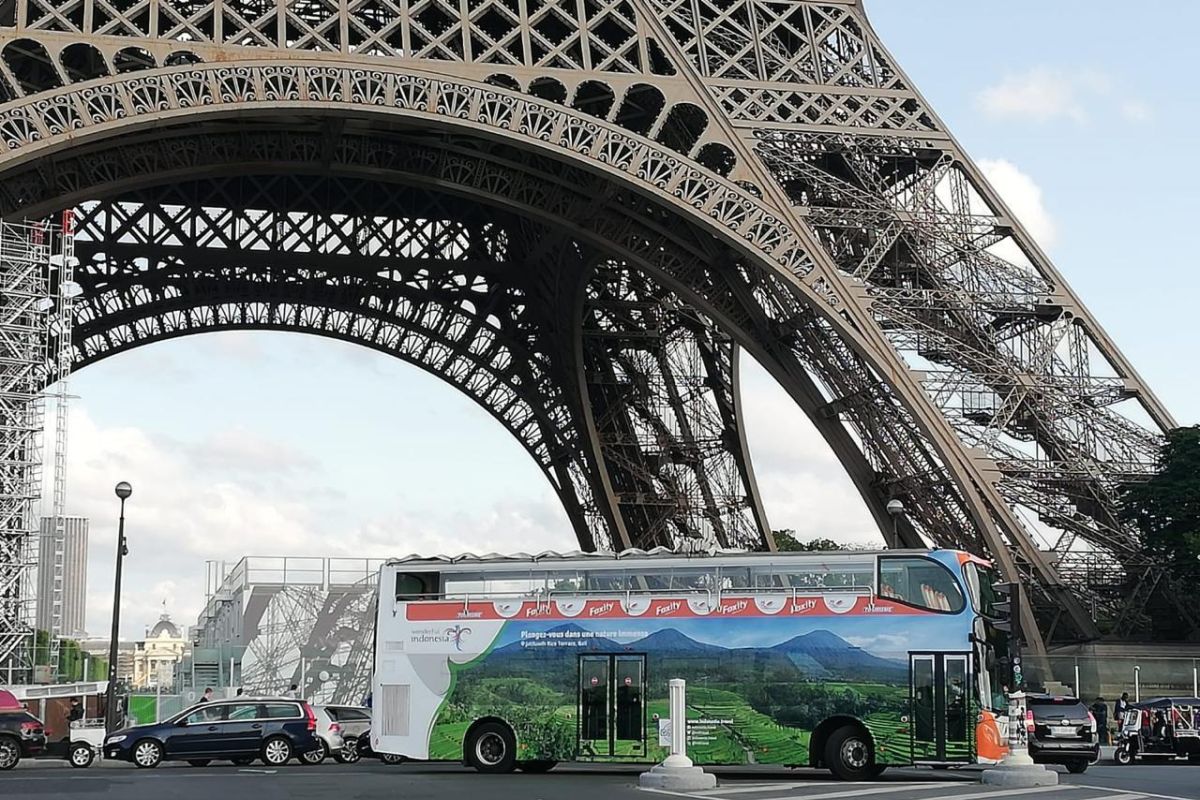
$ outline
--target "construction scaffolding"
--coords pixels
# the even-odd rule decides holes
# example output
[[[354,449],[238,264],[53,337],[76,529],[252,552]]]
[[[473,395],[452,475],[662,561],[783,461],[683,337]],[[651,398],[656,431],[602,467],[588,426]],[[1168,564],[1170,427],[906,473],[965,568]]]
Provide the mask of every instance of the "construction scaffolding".
[[[34,566],[37,558],[38,530],[35,504],[40,495],[44,409],[42,394],[50,367],[47,346],[48,320],[56,304],[49,294],[50,265],[55,254],[61,260],[62,232],[42,223],[20,224],[0,223],[0,448],[0,673],[10,685],[30,681],[33,671]]]
[[[38,598],[38,602],[49,602],[51,606],[49,634],[46,682],[54,682],[58,679],[60,646],[64,631],[66,535],[65,525],[67,435],[69,402],[68,381],[73,360],[72,343],[72,328],[75,299],[82,291],[74,279],[74,211],[64,211],[61,220],[61,247],[59,253],[53,253],[47,263],[47,278],[48,298],[55,303],[48,309],[47,364],[47,381],[58,379],[46,393],[55,399],[52,500],[49,531],[42,533],[51,537],[50,564],[37,564],[39,569],[52,569],[51,596]]]

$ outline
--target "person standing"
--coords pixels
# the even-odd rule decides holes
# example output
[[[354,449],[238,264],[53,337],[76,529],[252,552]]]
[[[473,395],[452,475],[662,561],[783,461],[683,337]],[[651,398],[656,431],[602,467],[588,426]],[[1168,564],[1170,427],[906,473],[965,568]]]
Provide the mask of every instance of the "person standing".
[[[213,689],[209,687],[205,689],[202,695],[198,701],[198,703],[207,703],[213,699]]]
[[[1110,740],[1108,724],[1108,707],[1102,696],[1097,696],[1091,707],[1091,710],[1096,722],[1100,745],[1106,745],[1110,744]]]
[[[1128,692],[1123,692],[1118,700],[1114,704],[1114,717],[1117,724],[1120,725],[1123,716],[1130,706]]]
[[[298,688],[298,684],[292,683],[287,694],[288,697],[294,699],[300,699],[300,693]]]

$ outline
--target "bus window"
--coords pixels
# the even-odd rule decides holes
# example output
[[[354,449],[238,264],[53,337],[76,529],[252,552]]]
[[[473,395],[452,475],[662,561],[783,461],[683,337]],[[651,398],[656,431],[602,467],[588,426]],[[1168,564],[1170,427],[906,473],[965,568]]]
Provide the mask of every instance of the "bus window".
[[[994,605],[997,601],[994,585],[1000,578],[994,570],[982,568],[975,563],[969,562],[964,565],[964,572],[969,592],[976,612],[987,618],[994,619],[996,615]]]
[[[395,583],[395,601],[401,601],[424,600],[431,599],[436,596],[439,573],[423,572],[421,573],[397,573]]]
[[[964,597],[956,579],[947,568],[930,559],[911,557],[881,557],[880,562],[880,577],[879,596],[919,608],[936,611],[955,613],[962,611],[965,605]]]
[[[796,558],[792,563],[782,562],[751,570],[754,584],[756,588],[788,588],[821,590],[828,589],[854,589],[869,590],[874,584],[874,555],[823,556],[817,561]]]

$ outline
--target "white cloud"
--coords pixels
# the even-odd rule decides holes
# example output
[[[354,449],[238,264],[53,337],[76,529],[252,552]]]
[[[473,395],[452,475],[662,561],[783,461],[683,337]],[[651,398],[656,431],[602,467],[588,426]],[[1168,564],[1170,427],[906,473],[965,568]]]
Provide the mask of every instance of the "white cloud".
[[[1057,230],[1055,222],[1044,204],[1042,190],[1033,179],[1012,163],[1003,159],[981,159],[977,163],[986,178],[1015,216],[1042,248],[1051,248],[1057,239]]]
[[[774,529],[794,528],[799,539],[828,538],[842,543],[879,544],[881,540],[878,530],[860,495],[836,457],[802,410],[758,363],[744,353],[741,360],[743,403],[748,444],[767,516]]]
[[[984,89],[976,96],[976,105],[988,116],[995,119],[1017,118],[1045,122],[1064,119],[1083,124],[1096,115],[1107,113],[1114,90],[1113,81],[1106,73],[1087,69],[1065,70],[1046,67],[1036,67],[1022,73],[1008,75],[997,84]],[[1151,116],[1151,110],[1138,99],[1127,99],[1117,110],[1121,117],[1131,122],[1146,122]]]
[[[1013,117],[1031,118],[1041,122],[1063,117],[1082,123],[1088,116],[1078,95],[1080,88],[1070,76],[1043,68],[1037,68],[1023,74],[1008,76],[998,84],[984,89],[977,98],[978,105],[988,115],[996,118]]]
[[[121,631],[124,638],[138,637],[159,618],[164,600],[176,623],[192,626],[204,601],[206,560],[235,560],[245,555],[383,558],[411,553],[457,553],[467,551],[572,549],[576,543],[563,510],[547,485],[527,497],[468,511],[409,511],[401,508],[383,515],[357,510],[340,492],[328,490],[329,476],[312,463],[311,457],[295,447],[237,430],[189,444],[154,436],[133,427],[106,427],[96,424],[81,406],[71,409],[68,513],[89,517],[88,632],[103,635],[110,626],[118,503],[111,488],[119,480],[130,480],[135,490],[126,507],[126,533],[130,550],[124,566]]]
[[[1151,108],[1143,102],[1135,100],[1128,100],[1121,105],[1119,110],[1121,115],[1128,121],[1140,123],[1150,121],[1153,117],[1153,113]]]

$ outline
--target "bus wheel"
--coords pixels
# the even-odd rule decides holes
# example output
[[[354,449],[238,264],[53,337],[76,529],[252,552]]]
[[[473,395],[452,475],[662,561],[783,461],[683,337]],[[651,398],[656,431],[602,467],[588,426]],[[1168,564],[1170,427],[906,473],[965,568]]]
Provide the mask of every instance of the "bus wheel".
[[[467,760],[477,771],[487,773],[507,773],[512,771],[516,765],[515,752],[515,738],[508,726],[498,722],[485,722],[474,729],[466,745]]]
[[[865,729],[849,725],[836,730],[827,741],[824,762],[835,776],[843,780],[852,781],[870,780],[883,771],[875,764],[873,747]]]
[[[557,761],[549,760],[537,760],[533,761],[518,762],[517,767],[520,771],[533,774],[550,772],[557,764]]]

